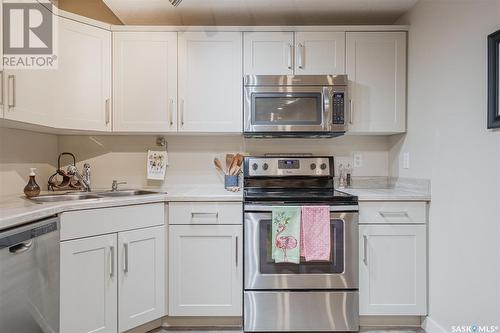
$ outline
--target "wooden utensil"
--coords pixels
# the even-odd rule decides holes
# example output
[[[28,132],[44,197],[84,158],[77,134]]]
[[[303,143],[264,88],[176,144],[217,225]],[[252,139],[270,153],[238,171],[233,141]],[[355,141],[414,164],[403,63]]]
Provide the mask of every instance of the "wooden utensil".
[[[226,154],[225,164],[226,166],[226,174],[230,174],[229,173],[230,166],[234,157],[234,154]]]
[[[219,159],[218,158],[214,158],[214,164],[216,168],[217,169],[223,173],[223,174],[227,174],[224,171],[223,167]]]
[[[240,172],[242,163],[243,163],[243,155],[242,155],[238,153],[235,156],[233,161],[234,161],[231,166],[230,173],[232,175],[236,175]]]
[[[238,162],[238,153],[235,157],[234,155],[232,162],[231,162],[228,174],[231,175],[236,175],[236,171]]]

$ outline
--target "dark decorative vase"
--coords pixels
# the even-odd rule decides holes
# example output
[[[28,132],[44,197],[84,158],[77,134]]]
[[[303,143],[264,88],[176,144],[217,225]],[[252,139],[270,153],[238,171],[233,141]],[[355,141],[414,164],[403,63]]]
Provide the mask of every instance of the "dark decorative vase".
[[[38,196],[40,193],[40,188],[35,179],[35,168],[31,168],[30,171],[28,184],[25,186],[24,191],[25,195],[29,198]]]

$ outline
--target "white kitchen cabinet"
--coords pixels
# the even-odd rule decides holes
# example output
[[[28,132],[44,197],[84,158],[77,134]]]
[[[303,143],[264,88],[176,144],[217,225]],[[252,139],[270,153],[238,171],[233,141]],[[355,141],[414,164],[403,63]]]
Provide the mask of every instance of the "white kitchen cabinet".
[[[164,226],[153,227],[123,232],[118,233],[118,250],[119,274],[118,292],[119,306],[119,331],[122,332],[161,317],[165,314],[165,231]]]
[[[178,35],[179,56],[178,82],[179,96],[179,132],[215,132],[222,133],[227,132],[238,133],[242,132],[242,38],[240,32],[185,32]]]
[[[61,331],[74,333],[87,332],[122,332],[159,318],[165,315],[165,289],[166,281],[164,203],[148,204],[65,212],[61,214],[61,237],[60,250],[61,266],[60,273],[61,285],[60,289],[61,309],[60,315]]]
[[[113,32],[113,132],[177,132],[177,32]]]
[[[169,225],[169,316],[242,316],[242,225]]]
[[[349,133],[370,134],[390,134],[406,132],[406,32],[347,32],[346,39],[346,70],[351,86],[349,125]]]
[[[60,284],[61,288],[60,303],[60,331],[73,333],[94,332],[117,332],[117,282],[117,234],[110,234],[62,242],[60,256]]]
[[[359,264],[360,278],[360,315],[405,315],[422,316],[427,314],[426,251],[426,225],[359,225],[360,260]]]
[[[314,75],[337,74],[345,74],[345,32],[295,32],[295,75]]]
[[[293,75],[294,69],[293,59],[294,53],[294,32],[244,32],[244,75]]]
[[[111,32],[103,29],[60,17],[58,23],[59,44],[58,51],[58,68],[55,72],[56,82],[54,89],[55,93],[54,102],[55,117],[53,127],[65,129],[96,131],[111,131],[111,78],[112,74],[111,61]]]

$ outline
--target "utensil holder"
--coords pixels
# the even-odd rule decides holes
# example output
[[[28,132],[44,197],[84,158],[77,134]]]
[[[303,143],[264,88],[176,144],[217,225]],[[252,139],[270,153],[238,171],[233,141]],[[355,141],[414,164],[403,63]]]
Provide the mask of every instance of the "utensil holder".
[[[224,178],[224,185],[226,189],[230,188],[239,187],[239,176],[237,175],[225,175]]]

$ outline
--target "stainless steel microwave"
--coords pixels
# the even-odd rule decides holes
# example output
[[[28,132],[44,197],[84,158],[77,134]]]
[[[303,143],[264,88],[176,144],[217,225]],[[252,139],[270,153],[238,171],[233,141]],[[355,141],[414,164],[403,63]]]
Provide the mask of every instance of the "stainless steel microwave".
[[[346,120],[347,94],[348,80],[346,75],[303,75],[297,76],[253,75],[244,77],[244,136],[249,137],[333,137],[343,135],[347,128]]]

